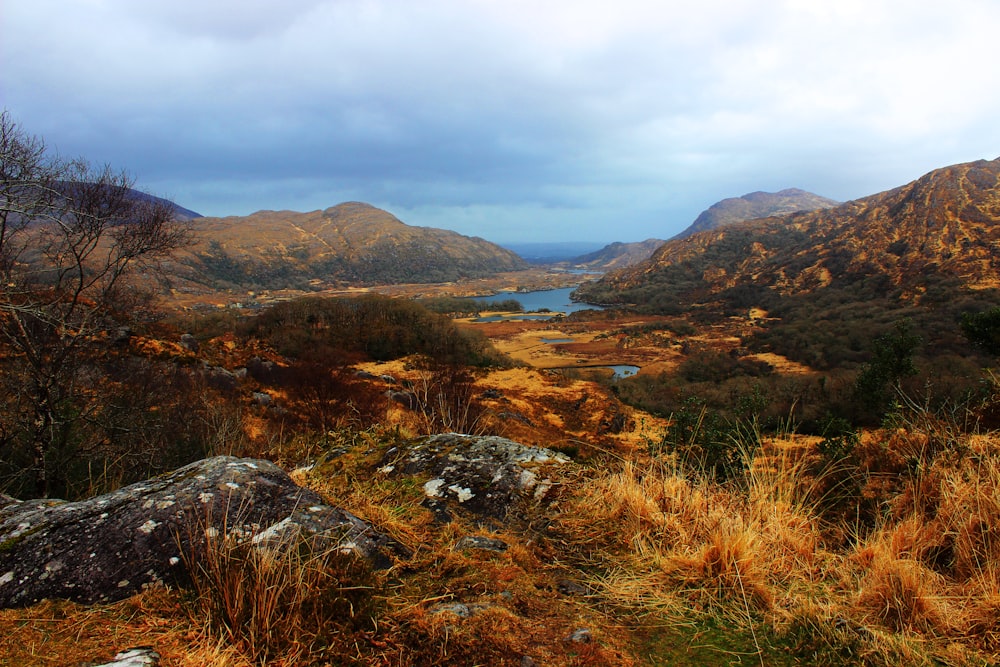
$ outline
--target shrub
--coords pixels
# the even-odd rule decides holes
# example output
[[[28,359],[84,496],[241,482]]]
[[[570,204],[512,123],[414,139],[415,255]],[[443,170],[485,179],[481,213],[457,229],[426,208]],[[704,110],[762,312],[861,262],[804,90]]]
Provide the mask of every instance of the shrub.
[[[286,664],[301,664],[304,659],[316,660],[325,653],[332,658],[341,658],[335,648],[356,626],[369,620],[372,587],[370,567],[361,559],[336,552],[317,552],[307,543],[272,545],[255,543],[254,537],[224,530],[205,530],[205,539],[192,541],[198,545],[183,556],[194,588],[194,596],[187,605],[193,622],[204,624],[210,633],[221,637],[255,662],[262,665],[279,658]]]

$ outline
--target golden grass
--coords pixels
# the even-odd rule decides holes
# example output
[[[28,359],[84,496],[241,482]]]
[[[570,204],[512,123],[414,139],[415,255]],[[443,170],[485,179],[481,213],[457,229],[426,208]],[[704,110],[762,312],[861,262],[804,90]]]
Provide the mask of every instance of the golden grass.
[[[307,664],[312,659],[376,665],[517,664],[526,655],[543,665],[641,665],[638,628],[687,627],[709,616],[760,643],[781,641],[820,664],[988,664],[1000,660],[1000,437],[965,437],[961,449],[928,457],[927,436],[896,431],[867,434],[866,445],[890,462],[897,456],[925,456],[906,473],[860,488],[881,510],[869,524],[824,514],[824,468],[816,465],[815,443],[802,439],[764,443],[739,482],[722,485],[673,463],[621,450],[594,460],[561,485],[555,508],[541,508],[523,524],[491,528],[462,517],[442,526],[424,506],[421,482],[377,473],[385,451],[395,443],[391,432],[368,431],[344,441],[345,451],[294,477],[408,546],[414,554],[371,580],[370,600],[352,599],[350,590],[369,581],[321,560],[277,557],[221,542],[194,567],[204,578],[192,599],[168,592],[149,593],[117,605],[86,608],[54,602],[0,614],[0,665],[57,665],[56,654],[82,662],[137,644],[155,644],[169,665]],[[454,548],[466,534],[499,538],[510,546],[502,553]],[[587,626],[597,640],[584,646],[565,641],[571,632]],[[468,619],[439,609],[444,603],[460,603],[477,609]],[[565,579],[585,584],[589,592],[566,595],[556,584]]]
[[[724,486],[662,461],[626,461],[610,472],[595,471],[579,482],[576,494],[558,519],[561,533],[579,549],[583,563],[595,574],[590,583],[611,603],[643,620],[653,614],[681,620],[697,610],[714,612],[749,630],[763,622],[779,635],[807,625],[815,640],[850,648],[850,654],[887,665],[904,654],[917,665],[928,656],[948,656],[949,665],[1000,657],[1000,442],[995,440],[969,460],[945,456],[925,461],[925,472],[905,481],[883,504],[889,514],[852,543],[837,538],[857,528],[827,525],[820,512],[822,481],[809,464],[808,447],[766,446],[751,464],[743,484]],[[906,448],[921,438],[899,440],[897,433],[883,436]]]

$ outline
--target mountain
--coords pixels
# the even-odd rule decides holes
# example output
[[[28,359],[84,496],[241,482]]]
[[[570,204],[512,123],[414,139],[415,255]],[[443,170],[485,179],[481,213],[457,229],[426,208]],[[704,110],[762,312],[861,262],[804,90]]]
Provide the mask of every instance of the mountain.
[[[674,238],[683,238],[699,232],[716,229],[747,220],[787,214],[795,212],[836,207],[839,202],[800,189],[790,188],[774,193],[770,193],[758,191],[738,197],[721,200],[701,213],[690,226]]]
[[[514,253],[482,239],[464,236],[452,231],[406,225],[390,213],[365,203],[347,202],[324,210],[305,213],[286,211],[261,211],[245,217],[197,218],[190,223],[197,242],[180,257],[185,278],[213,288],[235,287],[260,289],[307,288],[312,285],[418,283],[451,281],[466,277],[479,277],[526,268],[526,263]]]
[[[138,191],[133,191],[133,196],[138,199],[155,203],[167,204],[173,207],[175,218],[180,221],[189,221],[198,218],[203,217],[200,213],[184,208],[172,201],[168,200]]]
[[[695,221],[675,238],[683,238],[699,232],[723,227],[752,219],[786,214],[799,211],[835,207],[838,202],[798,189],[786,189],[776,193],[754,192],[739,197],[722,200],[701,213]],[[609,271],[635,265],[649,258],[665,241],[658,239],[648,239],[644,241],[629,243],[615,242],[593,252],[573,258],[569,262],[575,266],[592,270]]]
[[[932,172],[907,185],[834,207],[750,221],[672,240],[661,246],[647,262],[609,275],[580,291],[580,296],[604,302],[650,304],[653,298],[691,303],[738,288],[745,293],[751,287],[785,295],[800,294],[831,287],[844,287],[874,280],[906,301],[918,302],[930,295],[934,286],[946,282],[955,288],[978,290],[1000,286],[1000,159],[956,165]]]
[[[501,245],[514,252],[532,264],[550,264],[571,261],[578,256],[598,250],[603,245],[598,242],[568,241],[570,242],[540,242],[506,243]]]
[[[648,239],[644,241],[627,243],[618,242],[612,243],[594,252],[574,258],[569,262],[575,267],[603,271],[607,271],[633,265],[648,259],[665,241],[659,239]]]

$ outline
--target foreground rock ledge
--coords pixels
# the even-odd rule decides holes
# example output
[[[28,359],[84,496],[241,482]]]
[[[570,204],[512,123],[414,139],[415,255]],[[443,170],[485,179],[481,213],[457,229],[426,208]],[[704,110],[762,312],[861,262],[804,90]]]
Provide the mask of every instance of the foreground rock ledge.
[[[192,553],[207,534],[245,536],[258,544],[279,544],[301,539],[312,539],[319,547],[335,549],[370,560],[374,566],[385,566],[397,545],[351,513],[325,504],[317,494],[294,483],[284,471],[270,461],[217,457],[187,465],[177,471],[123,488],[113,493],[78,502],[47,500],[20,501],[0,494],[0,608],[27,606],[46,598],[62,598],[84,603],[109,602],[125,598],[150,585],[186,583],[183,553]]]
[[[379,472],[394,475],[421,475],[431,477],[424,485],[425,502],[443,522],[451,519],[450,509],[466,512],[485,520],[509,521],[525,501],[545,502],[553,488],[560,469],[571,462],[567,456],[545,448],[527,446],[502,437],[450,433],[429,436],[409,443],[403,450],[390,450]]]

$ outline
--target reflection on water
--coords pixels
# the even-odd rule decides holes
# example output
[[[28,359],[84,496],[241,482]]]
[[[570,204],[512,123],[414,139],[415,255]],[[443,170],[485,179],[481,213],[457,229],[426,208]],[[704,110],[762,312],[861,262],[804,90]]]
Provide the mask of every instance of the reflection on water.
[[[598,306],[572,301],[569,295],[577,288],[569,287],[565,288],[524,292],[501,292],[496,295],[488,297],[475,297],[477,301],[493,302],[514,299],[521,303],[526,313],[549,313],[536,315],[520,315],[494,319],[486,318],[475,320],[484,322],[497,321],[504,319],[549,319],[559,314],[564,314],[589,309],[602,309]]]
[[[614,373],[614,378],[619,379],[632,376],[638,373],[641,367],[633,365],[613,365],[606,367],[611,369]]]
[[[500,315],[495,315],[480,317],[472,320],[472,322],[479,323],[497,322],[515,320],[537,320],[542,321],[551,319],[554,316],[551,314],[519,314],[510,316]]]

